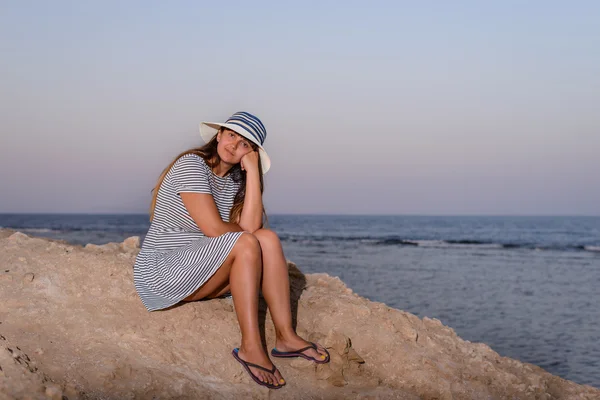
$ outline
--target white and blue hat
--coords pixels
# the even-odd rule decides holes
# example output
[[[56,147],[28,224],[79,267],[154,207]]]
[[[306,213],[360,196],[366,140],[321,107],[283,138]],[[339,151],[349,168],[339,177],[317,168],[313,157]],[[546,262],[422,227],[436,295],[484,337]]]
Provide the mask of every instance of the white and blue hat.
[[[264,175],[269,170],[271,163],[270,159],[263,146],[267,133],[265,128],[261,121],[255,116],[247,112],[235,112],[225,123],[207,122],[201,122],[199,128],[201,136],[205,142],[210,141],[221,127],[229,129],[239,134],[252,142],[258,146],[261,162],[262,171]]]

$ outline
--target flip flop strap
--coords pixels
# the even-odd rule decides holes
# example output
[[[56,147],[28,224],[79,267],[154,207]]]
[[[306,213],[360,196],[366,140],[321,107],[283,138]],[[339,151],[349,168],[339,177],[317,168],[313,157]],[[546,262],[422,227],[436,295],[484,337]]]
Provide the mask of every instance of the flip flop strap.
[[[276,370],[276,368],[273,364],[273,368],[270,370],[266,368],[259,365],[254,364],[246,361],[243,361],[247,364],[246,365],[263,370],[264,371],[274,374]]]
[[[288,352],[282,352],[278,351],[279,354],[290,354],[301,353],[309,349],[313,349],[317,350],[317,348],[315,344],[313,343],[311,343],[311,345],[304,348]]]

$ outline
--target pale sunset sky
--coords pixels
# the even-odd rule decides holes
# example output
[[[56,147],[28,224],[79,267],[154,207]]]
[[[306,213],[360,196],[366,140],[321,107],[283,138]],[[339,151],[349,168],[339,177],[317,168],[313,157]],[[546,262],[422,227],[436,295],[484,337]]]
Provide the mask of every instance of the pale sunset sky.
[[[273,163],[266,177],[265,205],[269,213],[402,214],[441,215],[600,215],[600,2],[594,1],[423,1],[304,1],[300,2],[224,1],[18,1],[3,1],[0,6],[0,213],[147,213],[151,190],[162,169],[182,150],[203,144],[197,129],[200,121],[223,121],[235,111],[247,111],[261,118],[269,132],[265,144]]]

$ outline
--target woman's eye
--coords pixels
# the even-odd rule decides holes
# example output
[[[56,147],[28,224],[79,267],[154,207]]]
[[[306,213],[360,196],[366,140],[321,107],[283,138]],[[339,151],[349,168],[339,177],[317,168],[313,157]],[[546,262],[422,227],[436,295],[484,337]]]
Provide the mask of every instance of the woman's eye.
[[[244,148],[248,148],[248,144],[244,142],[243,143]]]
[[[234,134],[231,132],[229,132],[229,136],[232,137],[234,137]]]

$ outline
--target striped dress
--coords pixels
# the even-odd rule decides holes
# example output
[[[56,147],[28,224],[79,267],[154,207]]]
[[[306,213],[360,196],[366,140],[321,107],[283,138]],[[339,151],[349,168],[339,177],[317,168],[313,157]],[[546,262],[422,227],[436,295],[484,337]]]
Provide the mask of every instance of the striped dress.
[[[229,232],[217,237],[206,237],[190,216],[182,201],[179,193],[188,192],[212,194],[222,220],[228,223],[230,210],[239,186],[230,176],[220,177],[214,174],[203,158],[194,154],[187,154],[178,159],[165,176],[158,192],[153,220],[134,265],[134,284],[144,306],[150,311],[167,308],[179,302],[194,292],[210,278],[223,263],[243,232]]]

